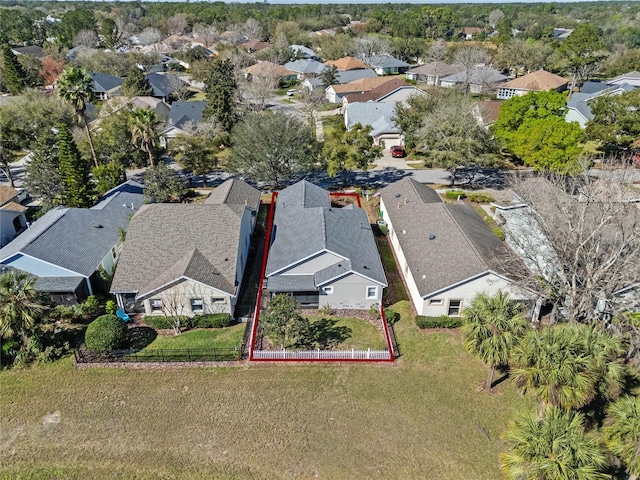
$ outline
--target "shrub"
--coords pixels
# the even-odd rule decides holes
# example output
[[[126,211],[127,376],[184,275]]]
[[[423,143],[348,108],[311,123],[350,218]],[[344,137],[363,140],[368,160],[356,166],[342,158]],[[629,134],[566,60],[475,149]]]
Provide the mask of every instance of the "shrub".
[[[473,193],[468,195],[469,202],[470,201],[474,203],[488,203],[495,202],[495,199],[491,196],[487,194],[477,193]]]
[[[99,301],[95,296],[91,295],[81,304],[82,308],[82,314],[90,317],[98,314],[100,310],[100,305]]]
[[[445,193],[446,198],[454,200],[457,200],[458,198],[462,199],[466,198],[466,194],[464,191],[458,190],[447,190]]]
[[[371,305],[368,311],[369,315],[372,319],[378,319],[380,316],[380,307],[378,304],[374,304],[372,305]]]
[[[385,309],[384,311],[386,319],[388,324],[393,325],[399,321],[400,319],[400,314],[397,312],[391,309]]]
[[[431,328],[457,328],[463,325],[463,319],[458,317],[449,317],[445,315],[437,317],[432,317],[428,316],[418,315],[415,320],[418,327],[422,329]]]
[[[144,322],[150,327],[157,330],[160,329],[169,329],[173,328],[174,323],[173,321],[173,317],[169,317],[162,315],[149,315],[144,317]]]
[[[74,317],[74,312],[72,306],[62,305],[56,305],[49,313],[49,318],[52,320],[72,320]]]
[[[334,311],[330,304],[324,304],[317,310],[324,316],[332,316],[334,313]]]
[[[123,321],[114,315],[108,314],[99,317],[89,324],[85,333],[85,344],[90,351],[99,352],[104,352],[112,350],[118,347],[126,338],[127,328]]]
[[[506,236],[504,231],[502,228],[498,227],[492,227],[492,230],[497,237],[502,241],[505,241]]]
[[[115,314],[118,309],[116,302],[112,300],[108,300],[105,305],[105,310],[107,314]]]
[[[193,328],[222,328],[230,326],[233,324],[233,319],[229,313],[218,313],[214,314],[208,314],[204,315],[196,316],[191,319],[191,323]]]

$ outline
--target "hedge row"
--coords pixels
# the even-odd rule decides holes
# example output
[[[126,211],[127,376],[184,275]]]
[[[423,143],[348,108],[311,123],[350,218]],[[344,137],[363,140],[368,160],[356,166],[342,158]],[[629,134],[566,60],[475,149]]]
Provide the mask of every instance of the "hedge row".
[[[457,200],[458,198],[463,199],[466,197],[466,193],[464,191],[458,190],[447,190],[445,193],[446,198],[454,200]]]
[[[209,314],[192,317],[183,316],[180,320],[181,326],[188,328],[221,328],[231,326],[234,322],[230,314],[228,313],[218,313],[214,314]],[[144,317],[145,323],[150,327],[156,329],[169,329],[173,328],[174,322],[174,317],[159,315],[149,315]]]
[[[416,324],[419,328],[423,329],[430,328],[457,328],[463,325],[463,319],[459,317],[449,317],[445,315],[437,317],[432,317],[428,316],[418,315],[415,319]]]

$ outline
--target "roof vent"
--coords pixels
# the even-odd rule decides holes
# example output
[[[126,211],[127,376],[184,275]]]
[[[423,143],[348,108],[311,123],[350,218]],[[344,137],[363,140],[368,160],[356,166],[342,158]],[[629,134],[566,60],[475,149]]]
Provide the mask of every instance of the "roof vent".
[[[401,196],[401,194],[400,193],[396,193],[395,196],[395,198],[400,198]]]
[[[94,222],[92,225],[94,228],[103,228],[103,226],[101,224],[97,223]]]
[[[402,230],[402,234],[405,235],[407,233],[406,230]]]
[[[429,240],[433,240],[437,237],[436,236],[435,234],[431,234],[428,236]]]
[[[426,275],[422,275],[422,278],[423,280],[427,278],[427,276]]]

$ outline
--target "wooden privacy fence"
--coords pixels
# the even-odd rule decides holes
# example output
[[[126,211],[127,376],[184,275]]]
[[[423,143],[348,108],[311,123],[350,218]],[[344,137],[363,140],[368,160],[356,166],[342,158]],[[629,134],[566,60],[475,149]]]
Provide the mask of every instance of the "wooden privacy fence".
[[[282,349],[278,350],[253,350],[253,358],[259,360],[346,360],[383,360],[388,361],[391,359],[389,350],[373,350],[369,349],[365,350],[293,350]]]
[[[146,350],[139,351],[133,350],[117,350],[101,353],[97,353],[87,350],[85,344],[75,349],[74,354],[77,363],[111,363],[144,362],[207,362],[236,361],[242,358],[243,347],[231,348],[184,349],[168,349]]]

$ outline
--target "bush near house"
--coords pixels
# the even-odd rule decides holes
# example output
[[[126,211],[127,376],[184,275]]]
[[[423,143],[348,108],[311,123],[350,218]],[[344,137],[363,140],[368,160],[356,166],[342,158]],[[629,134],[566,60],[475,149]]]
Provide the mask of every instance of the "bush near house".
[[[463,319],[455,317],[449,317],[445,315],[437,317],[418,315],[415,319],[416,324],[419,328],[423,329],[430,328],[457,328],[463,325]]]
[[[474,203],[488,203],[495,202],[495,200],[491,195],[480,193],[473,193],[468,195],[468,200]]]
[[[115,349],[123,342],[126,336],[127,328],[123,321],[114,315],[107,314],[99,317],[89,324],[85,333],[85,343],[88,350],[95,352],[103,352]]]
[[[396,322],[400,320],[400,314],[397,312],[391,309],[386,309],[384,310],[385,314],[385,317],[387,321],[388,324],[391,325],[395,324]]]
[[[458,190],[447,190],[445,193],[446,198],[453,200],[457,200],[458,198],[462,199],[466,198],[466,194],[464,191]]]
[[[217,313],[215,314],[209,314],[190,317],[182,316],[180,324],[187,328],[222,328],[230,326],[234,324],[234,321],[229,313]],[[143,317],[145,322],[149,327],[156,329],[171,329],[174,325],[174,317],[168,316],[159,316],[151,315]]]

